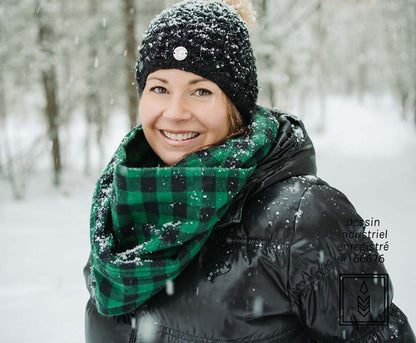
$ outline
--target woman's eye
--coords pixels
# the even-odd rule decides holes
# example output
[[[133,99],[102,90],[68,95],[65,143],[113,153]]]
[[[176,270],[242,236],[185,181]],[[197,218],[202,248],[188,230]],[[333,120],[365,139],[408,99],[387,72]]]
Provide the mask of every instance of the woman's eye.
[[[153,87],[149,90],[152,92],[154,92],[158,94],[163,94],[167,92],[166,89],[166,88],[160,86],[156,86],[154,87]]]
[[[212,92],[206,89],[198,89],[195,91],[195,95],[203,97],[203,96],[207,96],[211,94],[212,94]]]

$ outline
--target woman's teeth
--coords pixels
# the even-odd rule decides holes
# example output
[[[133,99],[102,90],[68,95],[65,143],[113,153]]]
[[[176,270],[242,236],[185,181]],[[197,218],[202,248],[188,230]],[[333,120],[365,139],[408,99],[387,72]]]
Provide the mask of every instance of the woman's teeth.
[[[199,135],[200,134],[196,132],[192,132],[177,134],[165,131],[162,131],[165,136],[170,139],[173,140],[177,141],[181,141],[193,138]]]

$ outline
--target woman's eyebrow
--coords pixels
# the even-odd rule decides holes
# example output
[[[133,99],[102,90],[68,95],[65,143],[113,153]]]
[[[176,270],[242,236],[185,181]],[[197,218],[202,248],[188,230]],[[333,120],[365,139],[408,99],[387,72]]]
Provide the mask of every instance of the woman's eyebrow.
[[[168,82],[167,80],[160,78],[154,77],[150,77],[149,76],[148,81],[151,80],[157,80],[163,83],[167,84]]]
[[[199,79],[194,79],[189,81],[188,84],[192,85],[197,83],[200,82],[206,81],[208,80],[201,78],[197,78]],[[163,83],[168,84],[169,82],[165,79],[157,77],[149,77],[148,80],[157,80]]]
[[[188,82],[188,84],[195,84],[199,82],[207,81],[206,79],[200,78],[199,79],[195,79]]]

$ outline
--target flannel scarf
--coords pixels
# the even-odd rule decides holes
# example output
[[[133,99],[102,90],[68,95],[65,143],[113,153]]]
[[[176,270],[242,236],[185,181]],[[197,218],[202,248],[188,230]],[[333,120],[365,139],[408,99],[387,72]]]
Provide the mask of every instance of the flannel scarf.
[[[190,154],[172,167],[157,167],[158,160],[146,141],[140,126],[132,130],[124,139],[110,162],[99,177],[93,199],[90,222],[91,258],[90,292],[95,299],[98,310],[102,315],[119,315],[128,313],[134,310],[155,294],[166,287],[166,281],[175,279],[196,255],[207,240],[215,225],[227,210],[232,200],[242,188],[260,160],[265,157],[276,140],[278,120],[267,110],[259,106],[248,135],[231,138],[216,146]]]

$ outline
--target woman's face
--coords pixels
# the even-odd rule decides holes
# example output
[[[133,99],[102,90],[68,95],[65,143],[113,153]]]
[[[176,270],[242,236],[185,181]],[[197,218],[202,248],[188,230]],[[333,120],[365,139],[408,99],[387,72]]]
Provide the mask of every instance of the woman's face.
[[[227,99],[224,93],[215,83],[195,74],[175,69],[159,70],[148,75],[141,99],[139,109],[140,119],[146,139],[156,154],[168,165],[172,165],[188,154],[219,142],[229,134],[230,128],[230,121],[227,111]]]

